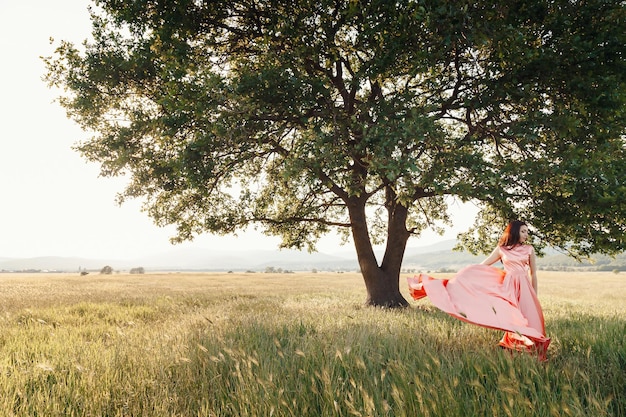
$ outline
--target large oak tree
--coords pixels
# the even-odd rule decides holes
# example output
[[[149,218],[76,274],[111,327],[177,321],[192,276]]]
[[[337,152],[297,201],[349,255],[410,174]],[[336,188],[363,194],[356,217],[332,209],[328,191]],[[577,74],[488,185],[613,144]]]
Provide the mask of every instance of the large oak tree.
[[[282,238],[282,246],[313,249],[318,238],[335,228],[351,234],[367,290],[367,304],[379,306],[407,305],[399,290],[399,275],[407,240],[430,226],[449,224],[447,205],[453,199],[476,204],[483,210],[462,241],[469,249],[490,240],[508,218],[524,218],[535,231],[535,244],[553,244],[579,256],[624,251],[626,234],[625,69],[626,15],[623,0],[265,0],[98,0],[92,13],[93,37],[78,46],[64,40],[47,60],[49,84],[67,89],[60,101],[73,119],[94,136],[75,147],[89,160],[100,162],[103,176],[129,175],[129,184],[120,198],[143,198],[145,211],[160,225],[176,224],[180,242],[206,232],[226,235],[254,225]],[[378,261],[371,246],[379,241],[387,243],[383,258]]]

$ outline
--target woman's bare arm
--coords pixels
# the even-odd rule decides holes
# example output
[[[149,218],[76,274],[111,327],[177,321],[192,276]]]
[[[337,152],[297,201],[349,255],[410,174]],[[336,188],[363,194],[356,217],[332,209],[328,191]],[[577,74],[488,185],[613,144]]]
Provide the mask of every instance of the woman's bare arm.
[[[481,262],[481,264],[490,265],[491,265],[500,260],[501,256],[500,252],[499,247],[496,247],[492,252],[486,259]]]
[[[531,246],[531,251],[529,259],[529,263],[530,271],[529,271],[532,284],[533,289],[534,287],[535,293],[538,293],[537,280],[537,275],[536,256],[533,248]]]

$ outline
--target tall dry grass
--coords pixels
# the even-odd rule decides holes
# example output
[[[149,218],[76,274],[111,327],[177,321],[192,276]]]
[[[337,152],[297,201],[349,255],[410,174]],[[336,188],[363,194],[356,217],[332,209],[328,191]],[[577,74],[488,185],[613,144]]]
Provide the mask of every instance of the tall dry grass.
[[[540,273],[540,293],[551,343],[548,363],[540,363],[530,356],[508,354],[495,347],[500,333],[453,320],[422,299],[403,311],[387,311],[363,307],[364,285],[358,274],[160,274],[103,276],[43,275],[0,275],[0,415],[5,416],[621,416],[626,415],[626,308],[626,277],[610,273]]]

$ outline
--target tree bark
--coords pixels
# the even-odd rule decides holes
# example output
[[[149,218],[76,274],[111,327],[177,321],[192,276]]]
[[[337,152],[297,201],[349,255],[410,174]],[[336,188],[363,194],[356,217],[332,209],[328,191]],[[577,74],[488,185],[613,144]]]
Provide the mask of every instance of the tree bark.
[[[405,307],[409,304],[399,291],[399,277],[401,265],[409,234],[406,230],[406,220],[408,211],[405,207],[395,204],[387,207],[389,214],[387,243],[385,253],[381,265],[379,266],[373,249],[366,221],[365,204],[366,200],[358,197],[352,200],[348,206],[352,228],[352,232],[359,264],[365,282],[367,293],[365,305],[388,308],[394,308]]]

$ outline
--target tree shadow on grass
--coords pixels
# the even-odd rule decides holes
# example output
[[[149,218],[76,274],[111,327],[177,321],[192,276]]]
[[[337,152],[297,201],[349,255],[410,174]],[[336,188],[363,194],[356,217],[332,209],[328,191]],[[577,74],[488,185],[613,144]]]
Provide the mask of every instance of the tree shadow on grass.
[[[399,311],[388,311],[355,307],[335,314],[335,325],[329,325],[326,317],[276,316],[275,320],[249,315],[220,330],[217,338],[208,328],[189,336],[190,357],[185,367],[172,368],[172,380],[187,380],[186,411],[191,412],[208,407],[219,415],[385,415],[487,415],[542,416],[561,410],[563,415],[625,415],[626,405],[623,390],[626,385],[624,336],[626,328],[623,320],[587,315],[549,321],[552,340],[548,363],[541,363],[529,354],[508,354],[496,347],[500,332],[460,322],[435,309],[421,307]]]

